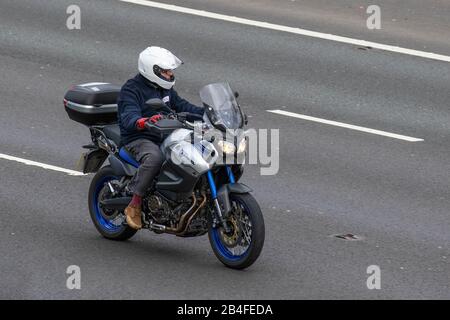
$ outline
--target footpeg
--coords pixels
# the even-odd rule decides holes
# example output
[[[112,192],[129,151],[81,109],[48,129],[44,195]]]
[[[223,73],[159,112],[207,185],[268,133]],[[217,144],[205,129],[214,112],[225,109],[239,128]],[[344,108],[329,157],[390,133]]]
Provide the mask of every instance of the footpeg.
[[[153,221],[150,221],[149,228],[150,229],[154,231],[161,232],[165,232],[166,230],[166,226],[158,224],[153,223]]]

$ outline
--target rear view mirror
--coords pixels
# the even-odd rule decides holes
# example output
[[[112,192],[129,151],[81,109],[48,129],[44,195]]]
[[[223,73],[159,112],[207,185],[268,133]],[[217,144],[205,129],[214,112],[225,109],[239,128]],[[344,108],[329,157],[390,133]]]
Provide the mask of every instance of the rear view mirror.
[[[157,112],[164,112],[173,113],[173,110],[166,105],[161,99],[155,98],[154,98],[147,100],[145,103],[146,105],[151,107],[152,108]]]

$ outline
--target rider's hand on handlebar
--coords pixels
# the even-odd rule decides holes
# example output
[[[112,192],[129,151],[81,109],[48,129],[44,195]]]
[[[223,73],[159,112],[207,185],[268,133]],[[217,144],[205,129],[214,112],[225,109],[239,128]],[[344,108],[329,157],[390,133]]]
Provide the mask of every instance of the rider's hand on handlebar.
[[[149,121],[152,123],[156,123],[157,122],[163,118],[162,115],[158,114],[149,118],[147,117],[138,119],[136,123],[136,125],[137,129],[142,130],[145,128],[145,123]]]
[[[163,118],[163,116],[159,114],[158,114],[156,115],[155,115],[149,118],[149,121],[153,123],[156,123]]]

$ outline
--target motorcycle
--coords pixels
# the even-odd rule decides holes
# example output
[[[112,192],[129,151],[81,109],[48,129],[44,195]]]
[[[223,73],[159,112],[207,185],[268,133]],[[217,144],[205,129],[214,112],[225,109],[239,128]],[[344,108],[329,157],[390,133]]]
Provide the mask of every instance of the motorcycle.
[[[262,212],[249,187],[239,182],[243,172],[242,164],[219,161],[230,156],[234,159],[246,152],[246,138],[239,140],[235,132],[242,129],[247,123],[247,117],[237,102],[238,93],[233,93],[228,83],[214,83],[200,89],[200,97],[205,109],[204,117],[187,113],[176,114],[160,99],[152,99],[146,102],[165,117],[155,124],[147,122],[146,129],[159,136],[161,141],[160,147],[165,159],[159,173],[143,197],[142,214],[143,229],[147,229],[159,234],[165,233],[181,237],[201,236],[207,234],[215,256],[226,266],[235,269],[245,269],[256,261],[262,251],[265,235],[265,227]],[[72,87],[64,97],[65,109],[71,119],[89,127],[92,143],[82,147],[88,150],[82,153],[79,164],[84,173],[96,173],[90,184],[88,199],[90,216],[96,228],[103,237],[113,240],[127,240],[137,232],[126,224],[124,210],[131,200],[131,194],[126,187],[140,165],[120,142],[120,130],[117,121],[117,99],[120,87],[107,83],[88,83]],[[225,133],[231,134],[232,139],[225,139]]]

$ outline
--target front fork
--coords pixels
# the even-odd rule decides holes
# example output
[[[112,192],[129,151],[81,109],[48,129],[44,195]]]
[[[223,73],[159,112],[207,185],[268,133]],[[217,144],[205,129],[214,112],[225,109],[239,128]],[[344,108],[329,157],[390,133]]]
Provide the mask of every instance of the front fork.
[[[222,210],[218,200],[217,190],[213,175],[211,171],[208,171],[207,176],[211,192],[212,199],[213,201],[216,213],[221,225],[223,226],[225,232],[228,233],[230,232],[230,229],[224,218]],[[235,182],[234,174],[229,166],[226,167],[226,168],[228,175],[230,184],[234,184]]]

